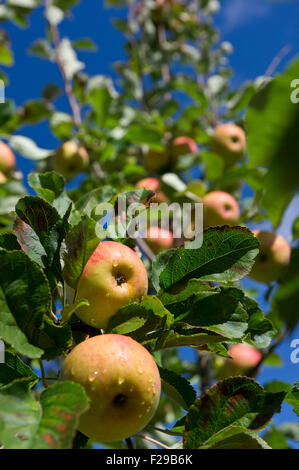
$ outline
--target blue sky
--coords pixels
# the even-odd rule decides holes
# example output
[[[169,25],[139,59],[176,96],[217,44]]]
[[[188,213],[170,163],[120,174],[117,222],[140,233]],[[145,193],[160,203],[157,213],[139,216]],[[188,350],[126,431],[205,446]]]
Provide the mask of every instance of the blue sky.
[[[232,81],[233,86],[237,86],[248,79],[252,79],[263,74],[273,59],[284,46],[288,45],[292,47],[291,52],[284,59],[277,70],[282,70],[288,62],[298,54],[298,32],[299,2],[295,1],[281,3],[264,0],[221,0],[222,8],[216,16],[216,22],[222,33],[222,40],[231,41],[234,46],[234,52],[230,58],[235,72]],[[73,17],[61,25],[61,36],[73,39],[81,37],[92,37],[99,47],[97,53],[80,53],[78,57],[86,63],[86,71],[90,74],[107,74],[115,78],[112,63],[123,58],[123,38],[112,26],[111,19],[115,12],[104,9],[102,0],[85,0],[75,8]],[[22,31],[10,23],[6,28],[9,33],[15,54],[16,64],[5,71],[9,74],[10,83],[6,90],[6,97],[14,100],[18,106],[28,99],[39,98],[44,85],[49,82],[60,82],[60,76],[54,65],[24,53],[36,38],[44,36],[44,22],[41,9],[38,9],[31,18],[31,28]],[[278,378],[293,383],[299,379],[299,365],[292,364],[290,360],[290,340],[278,349],[284,361],[284,366],[280,368],[265,367],[259,379],[262,384]],[[55,148],[58,144],[45,123],[34,126],[26,126],[18,132],[32,138],[43,148]],[[292,221],[299,210],[298,197],[290,208],[279,232],[289,239]],[[287,420],[296,421],[296,416],[286,404],[281,415],[274,419],[278,423]],[[26,175],[33,167],[31,162],[18,156],[19,167]],[[60,98],[56,106],[62,111],[70,112],[65,98]],[[299,339],[299,329],[291,337]],[[267,310],[267,305],[263,302],[261,293],[261,306]],[[122,15],[118,10],[117,15]]]

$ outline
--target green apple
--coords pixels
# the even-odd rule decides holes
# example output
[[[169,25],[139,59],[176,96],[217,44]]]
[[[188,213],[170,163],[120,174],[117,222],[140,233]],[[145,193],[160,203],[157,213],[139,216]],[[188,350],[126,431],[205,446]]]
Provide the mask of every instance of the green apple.
[[[174,239],[173,234],[169,231],[162,228],[153,226],[154,227],[150,227],[147,231],[147,235],[146,240],[153,253],[157,254],[161,252],[162,251],[172,248]]]
[[[244,157],[246,149],[246,137],[244,132],[242,128],[232,123],[217,125],[212,135],[211,148],[212,151],[220,155],[223,159],[226,166],[231,166]]]
[[[265,283],[270,283],[279,280],[289,263],[291,255],[291,248],[288,242],[280,235],[267,231],[257,230],[253,232],[260,242],[260,250],[250,273],[251,278],[257,281]]]
[[[80,417],[79,430],[87,436],[95,441],[111,442],[127,438],[137,433],[145,427],[153,416],[159,403],[161,384],[158,368],[151,354],[140,344],[130,337],[116,334],[105,334],[87,339],[76,346],[67,357],[63,364],[63,378],[81,384],[84,388],[89,399],[90,408]]]
[[[89,301],[89,306],[82,306],[76,312],[79,318],[88,325],[101,329],[105,329],[109,320],[120,308],[129,303],[136,301],[147,293],[148,285],[148,279],[146,269],[143,263],[137,254],[130,248],[120,243],[111,241],[101,241],[98,246],[89,259],[84,268],[77,287],[76,296],[76,300],[85,299]]]
[[[158,203],[166,202],[167,200],[166,196],[161,192],[160,187],[160,182],[157,178],[153,177],[150,177],[142,179],[136,183],[136,188],[139,189],[144,188],[149,191],[155,192],[155,196],[151,199],[151,202]]]
[[[228,193],[221,191],[214,191],[205,195],[203,199],[203,223],[205,228],[212,226],[223,225],[234,225],[238,223],[240,216],[240,210],[239,205],[235,198]]]
[[[156,172],[160,171],[164,169],[169,165],[170,161],[170,156],[169,151],[166,149],[162,151],[158,151],[150,150],[145,154],[144,160],[144,164],[146,169],[151,172]]]
[[[3,142],[0,142],[0,169],[1,173],[5,174],[9,174],[11,172],[15,169],[16,161],[16,160],[15,156],[13,152],[7,144]]]
[[[178,157],[182,155],[189,154],[195,154],[195,156],[198,152],[198,148],[197,144],[192,138],[184,136],[180,136],[180,137],[175,138],[172,144],[172,152],[175,157]]]
[[[67,141],[57,150],[54,156],[54,165],[57,171],[63,175],[67,179],[71,179],[84,170],[84,168],[88,165],[89,161],[89,157],[86,149],[82,146],[73,141]]]

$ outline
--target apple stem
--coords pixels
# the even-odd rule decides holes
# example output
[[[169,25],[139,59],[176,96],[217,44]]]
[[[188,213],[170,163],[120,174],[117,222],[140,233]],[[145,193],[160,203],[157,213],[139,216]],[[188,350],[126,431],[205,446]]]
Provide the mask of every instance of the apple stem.
[[[136,437],[143,439],[155,444],[160,447],[168,450],[172,448],[166,445],[162,443],[157,440],[145,435],[141,434],[136,434]]]
[[[125,439],[126,444],[128,449],[134,449],[134,446],[131,438],[126,438],[128,439]]]

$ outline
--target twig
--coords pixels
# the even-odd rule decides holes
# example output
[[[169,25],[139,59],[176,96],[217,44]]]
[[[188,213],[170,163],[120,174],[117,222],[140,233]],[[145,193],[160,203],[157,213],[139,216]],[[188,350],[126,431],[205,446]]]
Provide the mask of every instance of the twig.
[[[142,251],[144,252],[147,257],[148,257],[150,261],[153,261],[155,257],[155,255],[152,251],[148,245],[145,241],[144,239],[138,238],[137,239],[137,243]]]
[[[74,123],[78,128],[82,122],[81,116],[80,107],[74,94],[73,91],[71,80],[68,79],[65,72],[64,65],[61,61],[59,56],[60,38],[59,34],[58,27],[49,22],[48,22],[53,41],[55,52],[56,63],[59,69],[64,83],[64,87],[65,91],[70,107],[72,111]],[[52,0],[45,0],[45,5],[47,10],[52,4]]]
[[[273,59],[264,74],[264,76],[271,77],[285,56],[291,51],[292,47],[291,45],[287,45],[283,47]]]
[[[168,450],[172,448],[170,447],[169,447],[162,443],[157,440],[145,435],[141,434],[136,434],[136,437],[146,440],[150,442],[159,446],[160,447]]]
[[[46,389],[48,386],[48,385],[46,381],[46,379],[44,367],[43,363],[41,359],[39,359],[39,361],[41,372],[41,377],[42,375],[41,380],[43,385]]]
[[[134,446],[131,438],[126,438],[128,439],[125,439],[126,444],[128,449],[134,449]]]
[[[204,394],[212,385],[212,368],[210,355],[207,353],[199,351],[197,351],[197,366],[200,379],[200,390],[201,394]]]

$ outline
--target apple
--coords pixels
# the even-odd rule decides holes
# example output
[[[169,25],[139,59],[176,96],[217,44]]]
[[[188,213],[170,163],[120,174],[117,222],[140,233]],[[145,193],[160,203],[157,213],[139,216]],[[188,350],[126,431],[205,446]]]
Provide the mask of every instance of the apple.
[[[7,144],[3,142],[0,142],[0,170],[4,175],[8,174],[14,170],[16,165],[16,160],[15,156],[13,152]]]
[[[198,147],[196,143],[192,138],[184,136],[179,137],[175,138],[172,144],[172,150],[175,157],[178,157],[182,155],[189,154],[195,154],[195,156],[198,152]]]
[[[258,365],[262,358],[260,351],[253,347],[247,344],[241,343],[240,344],[236,344],[231,347],[228,352],[232,359],[234,366],[243,370],[250,369]]]
[[[71,179],[84,170],[84,168],[88,165],[89,161],[89,156],[85,148],[73,141],[67,141],[57,150],[54,159],[54,164],[57,171],[63,175],[67,179]]]
[[[167,167],[167,166],[170,162],[170,157],[169,153],[167,149],[166,149],[162,151],[158,151],[150,150],[145,154],[144,163],[146,169],[151,172],[157,172]]]
[[[291,252],[291,248],[288,242],[280,235],[267,231],[255,230],[253,232],[260,242],[260,250],[250,273],[251,278],[259,282],[270,283],[278,280],[281,276],[290,262]]]
[[[160,183],[158,179],[153,177],[150,177],[142,179],[136,183],[136,188],[139,189],[144,188],[149,191],[155,192],[155,196],[151,199],[151,202],[158,203],[166,202],[167,200],[166,196],[160,190]]]
[[[232,123],[222,124],[215,127],[213,134],[211,144],[211,150],[216,153],[220,155],[223,159],[226,166],[232,166],[245,155],[246,145],[246,137],[243,129],[236,125]]]
[[[205,228],[212,226],[223,225],[234,225],[238,223],[240,216],[240,210],[239,205],[235,198],[228,193],[221,191],[214,191],[205,195],[203,199],[203,223]]]
[[[87,324],[96,328],[105,329],[109,320],[120,308],[129,303],[136,301],[146,294],[148,289],[148,279],[146,269],[143,263],[136,253],[130,248],[120,243],[112,241],[101,241],[87,262],[78,283],[76,294],[76,300],[85,299],[89,301],[89,306],[83,306],[78,309],[76,313],[81,320]]]
[[[146,239],[147,243],[155,255],[167,249],[170,249],[173,245],[174,238],[172,233],[165,229],[158,227],[153,226],[153,227],[148,228],[147,233]]]
[[[91,439],[98,441],[111,442],[127,438],[137,433],[145,427],[154,415],[160,399],[161,384],[159,372],[156,364],[150,353],[140,344],[130,337],[117,334],[106,334],[89,338],[76,346],[65,359],[62,367],[64,379],[76,382],[83,386],[89,399],[89,409],[80,417],[79,430]]]
[[[3,174],[0,170],[0,184],[3,184],[7,182],[7,178],[4,173]]]

